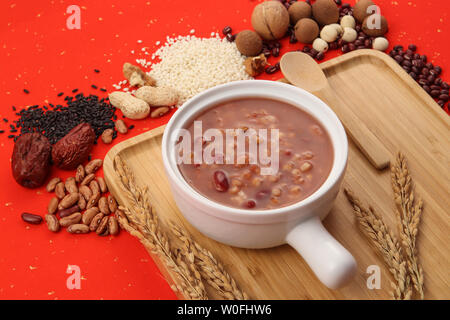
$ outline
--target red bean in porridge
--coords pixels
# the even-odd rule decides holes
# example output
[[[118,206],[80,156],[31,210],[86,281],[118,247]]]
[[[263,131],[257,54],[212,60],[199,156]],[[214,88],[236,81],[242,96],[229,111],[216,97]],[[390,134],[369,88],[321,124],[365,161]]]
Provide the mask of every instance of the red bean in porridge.
[[[316,191],[326,180],[331,170],[334,155],[331,140],[326,130],[315,118],[298,108],[284,102],[261,98],[247,98],[243,99],[228,101],[213,107],[196,117],[195,121],[201,121],[203,131],[214,128],[224,133],[231,128],[238,134],[253,128],[256,133],[253,137],[260,148],[262,139],[271,139],[260,135],[259,129],[278,129],[279,163],[277,172],[270,174],[262,174],[263,164],[252,161],[252,155],[249,151],[250,138],[245,139],[246,153],[242,154],[237,153],[238,139],[232,141],[224,140],[222,152],[215,152],[216,159],[222,158],[223,165],[219,161],[209,164],[203,162],[190,164],[182,163],[178,166],[186,181],[198,192],[209,199],[230,207],[260,210],[274,209],[290,205],[306,198]],[[236,158],[243,157],[240,162],[234,161],[232,165],[223,160],[227,155],[227,143],[235,152]],[[203,138],[201,144],[203,153],[211,142]],[[185,129],[194,137],[194,121]],[[267,153],[271,154],[271,142],[266,145]],[[191,138],[191,146],[193,151],[195,141]],[[189,156],[194,159],[194,151]]]

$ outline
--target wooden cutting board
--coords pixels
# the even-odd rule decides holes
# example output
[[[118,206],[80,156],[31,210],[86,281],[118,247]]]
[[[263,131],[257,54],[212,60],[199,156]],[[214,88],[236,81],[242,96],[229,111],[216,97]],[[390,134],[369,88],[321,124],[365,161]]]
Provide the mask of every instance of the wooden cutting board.
[[[320,64],[337,95],[337,99],[343,99],[363,123],[383,142],[394,158],[397,151],[402,151],[406,155],[417,193],[424,199],[424,211],[418,238],[419,257],[424,270],[425,297],[429,299],[450,299],[449,248],[450,238],[449,217],[450,209],[449,116],[389,56],[374,50],[358,50]],[[104,163],[104,173],[110,190],[122,205],[127,206],[127,200],[119,188],[113,166],[113,158],[119,154],[136,175],[139,184],[148,186],[154,206],[163,222],[171,219],[184,226],[197,242],[211,251],[237,281],[239,286],[255,299],[389,299],[391,276],[382,260],[359,230],[350,206],[342,192],[338,196],[333,209],[324,221],[325,226],[354,256],[358,263],[357,276],[348,286],[339,290],[330,290],[320,283],[304,261],[293,249],[286,245],[271,249],[255,250],[234,248],[221,244],[202,235],[184,219],[174,203],[164,172],[161,155],[161,139],[164,128],[160,127],[118,144],[107,154]],[[379,171],[374,169],[350,140],[349,161],[343,185],[352,189],[365,204],[370,203],[396,233],[395,217],[389,170]],[[381,270],[381,289],[368,289],[366,269],[372,265],[378,265]],[[170,275],[163,264],[157,261],[164,274]]]

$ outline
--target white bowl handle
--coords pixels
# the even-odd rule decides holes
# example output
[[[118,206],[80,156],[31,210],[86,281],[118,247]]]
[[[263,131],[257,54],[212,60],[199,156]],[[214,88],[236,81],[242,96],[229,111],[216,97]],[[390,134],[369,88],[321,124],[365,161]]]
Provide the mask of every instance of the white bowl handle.
[[[305,260],[322,283],[333,290],[343,286],[352,279],[356,272],[357,265],[354,258],[336,239],[331,236],[321,223],[319,217],[315,216],[301,223],[289,232],[286,239],[287,243],[297,250]]]

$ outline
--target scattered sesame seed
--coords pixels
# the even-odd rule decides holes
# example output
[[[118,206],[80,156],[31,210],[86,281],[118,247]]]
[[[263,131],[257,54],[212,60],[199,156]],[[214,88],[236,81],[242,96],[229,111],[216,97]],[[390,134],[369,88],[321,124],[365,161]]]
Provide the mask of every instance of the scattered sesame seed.
[[[94,69],[94,72],[99,73],[101,71],[98,69]]]
[[[31,92],[29,90],[25,89],[23,89],[24,93],[28,94]]]
[[[65,93],[62,92],[58,93],[57,97],[58,96],[59,97],[63,95]]]

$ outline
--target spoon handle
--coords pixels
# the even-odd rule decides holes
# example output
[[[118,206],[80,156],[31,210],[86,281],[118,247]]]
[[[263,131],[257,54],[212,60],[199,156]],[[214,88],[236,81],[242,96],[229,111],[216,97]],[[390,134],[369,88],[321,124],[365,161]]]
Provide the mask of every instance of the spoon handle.
[[[389,166],[390,162],[390,153],[382,143],[368,128],[361,120],[357,118],[348,106],[340,99],[336,96],[331,87],[327,86],[319,91],[312,93],[327,103],[337,115],[343,124],[349,136],[359,149],[376,169],[381,170]]]

